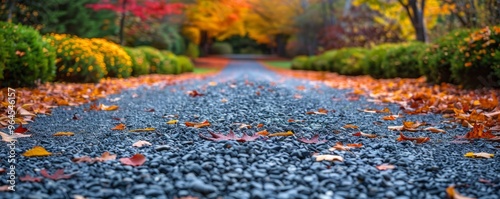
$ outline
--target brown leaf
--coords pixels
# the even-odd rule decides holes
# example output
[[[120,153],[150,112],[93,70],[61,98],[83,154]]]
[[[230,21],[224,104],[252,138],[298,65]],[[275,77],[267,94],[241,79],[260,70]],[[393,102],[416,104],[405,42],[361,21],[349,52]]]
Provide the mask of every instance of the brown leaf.
[[[374,134],[369,134],[361,132],[357,132],[351,135],[356,136],[360,136],[370,138],[375,138],[378,136]]]
[[[362,147],[362,144],[360,143],[348,144],[344,146],[342,143],[343,142],[337,142],[335,146],[332,147],[328,150],[332,151],[337,150],[345,151],[349,151],[349,150],[354,148],[358,148]]]
[[[191,91],[189,91],[188,94],[189,96],[194,97],[204,96],[204,94],[197,92],[199,91],[193,90]]]
[[[221,134],[223,133],[214,133],[209,131],[209,132],[212,137],[207,137],[200,133],[199,135],[201,138],[213,141],[217,141],[234,140],[241,142],[253,141],[260,137],[261,135],[257,133],[252,136],[246,135],[248,134],[243,134],[241,138],[236,137],[233,131],[231,131],[226,135]]]
[[[280,132],[269,134],[268,137],[283,136],[292,136],[294,135],[292,131],[289,131],[285,132]]]
[[[113,160],[115,160],[117,155],[115,154],[113,154],[113,155],[106,151],[107,152],[102,152],[104,153],[100,156],[102,157],[96,157],[96,160],[100,162],[108,161]]]
[[[467,197],[462,195],[457,191],[455,190],[454,185],[450,185],[446,190],[447,193],[449,198],[452,199],[474,199],[476,198]]]
[[[358,126],[351,124],[347,124],[343,126],[343,128],[348,129],[358,129]]]
[[[52,135],[54,136],[72,136],[75,134],[72,132],[58,132],[54,134]]]
[[[29,157],[37,157],[48,156],[52,155],[52,153],[47,151],[46,149],[41,146],[36,146],[22,154],[24,155],[22,156]]]
[[[64,169],[59,169],[51,175],[47,173],[47,170],[43,169],[40,172],[40,174],[46,178],[48,178],[54,180],[67,179],[71,178],[74,174],[64,174]]]
[[[257,128],[262,128],[264,125],[260,123],[257,125]]]
[[[144,155],[140,154],[135,154],[135,155],[129,158],[120,158],[120,162],[125,165],[136,166],[140,166],[145,163],[146,159],[146,157]]]
[[[207,121],[209,120],[206,120],[200,123],[190,122],[185,122],[185,125],[188,127],[200,128],[208,126],[210,126],[210,122]]]
[[[25,182],[41,182],[42,180],[42,178],[40,177],[33,177],[27,174],[27,175],[24,176],[19,178],[20,181]]]
[[[430,138],[428,137],[418,137],[412,138],[414,137],[408,137],[404,136],[402,132],[400,132],[400,136],[397,139],[397,141],[416,141],[416,143],[424,143],[430,140]]]
[[[305,113],[307,114],[315,114],[326,115],[328,112],[329,111],[323,108],[319,108],[321,109],[318,109],[318,111],[311,111]]]
[[[126,128],[125,124],[121,123],[117,125],[110,130],[124,130]]]
[[[473,125],[473,129],[467,133],[464,137],[468,139],[476,139],[487,138],[487,139],[495,137],[490,131],[488,131],[484,132],[484,126],[485,125],[476,123],[476,124]]]
[[[319,135],[317,134],[315,135],[309,139],[305,138],[307,137],[298,138],[297,140],[304,143],[313,144],[319,144],[327,142],[327,140],[323,139],[324,140],[319,140]]]

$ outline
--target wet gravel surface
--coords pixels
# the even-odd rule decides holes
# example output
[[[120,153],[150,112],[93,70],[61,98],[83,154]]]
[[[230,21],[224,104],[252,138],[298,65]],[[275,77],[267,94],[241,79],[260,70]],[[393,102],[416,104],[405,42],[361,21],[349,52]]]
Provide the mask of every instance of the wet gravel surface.
[[[89,198],[169,198],[191,196],[202,198],[380,198],[446,198],[446,188],[453,183],[462,195],[480,198],[500,198],[500,163],[495,143],[478,140],[469,144],[455,144],[450,142],[458,135],[463,135],[469,130],[451,123],[443,123],[446,119],[438,115],[407,115],[394,121],[385,121],[380,118],[384,115],[358,111],[367,108],[381,109],[387,107],[396,114],[400,109],[397,105],[379,105],[367,102],[364,97],[354,101],[347,100],[346,95],[351,90],[338,90],[326,87],[319,82],[285,78],[267,70],[255,62],[233,62],[217,76],[204,80],[196,80],[164,87],[143,87],[133,90],[128,90],[98,101],[106,105],[117,104],[120,108],[115,111],[85,111],[90,105],[75,107],[60,107],[53,110],[52,116],[38,116],[35,122],[27,125],[34,136],[30,138],[20,138],[16,144],[16,192],[0,192],[0,198],[72,198],[79,195]],[[427,136],[432,139],[427,143],[397,142],[398,132],[386,130],[389,125],[401,125],[403,120],[421,121],[446,130],[446,134],[423,132],[404,132],[408,137]],[[208,131],[227,134],[232,129],[239,137],[244,133],[251,134],[264,129],[271,133],[292,130],[296,136],[284,137],[274,137],[248,142],[225,141],[215,142],[200,138],[199,133],[209,136]],[[66,173],[76,173],[72,178],[55,181],[45,178],[40,182],[21,182],[17,178],[27,175],[40,177],[40,169],[46,169],[51,173],[64,168]],[[72,158],[84,156],[97,157],[106,151],[117,155],[117,160],[91,164],[71,162]],[[0,185],[6,185],[10,165],[8,161],[9,147],[5,141],[0,146],[0,168],[5,168]],[[38,144],[54,154],[48,157],[27,158],[20,155]],[[137,153],[143,154],[148,160],[142,165],[136,167],[123,165],[118,159],[131,156]],[[128,129],[152,127],[157,129],[151,132],[114,131],[110,129],[121,122],[112,118],[122,118]],[[362,143],[363,147],[346,151],[328,151],[336,142],[351,143]],[[312,153],[340,155],[344,158],[343,162],[315,161]],[[496,157],[489,159],[477,159],[465,158],[464,154],[469,151],[494,153]],[[328,142],[321,144],[308,144],[297,141],[301,137],[310,137],[317,134]],[[212,126],[197,129],[185,126],[184,121],[201,122],[208,119]],[[379,135],[375,139],[351,136],[359,131]],[[152,146],[137,148],[131,145],[140,139],[151,142]],[[305,112],[324,108],[330,111],[325,115],[310,115]],[[53,137],[54,132],[67,131],[76,133],[71,137]],[[395,165],[395,169],[380,171],[375,167],[384,163]],[[205,95],[191,98],[186,92],[195,90]],[[344,129],[345,124],[356,124],[360,129]],[[170,119],[176,119],[180,122],[174,125],[166,124]],[[240,129],[239,123],[251,125],[250,129]],[[81,120],[72,120],[74,114],[78,114]],[[263,124],[263,128],[257,128],[257,124]],[[302,122],[288,122],[293,119]],[[154,112],[144,111],[153,108]],[[170,118],[174,114],[179,118]]]

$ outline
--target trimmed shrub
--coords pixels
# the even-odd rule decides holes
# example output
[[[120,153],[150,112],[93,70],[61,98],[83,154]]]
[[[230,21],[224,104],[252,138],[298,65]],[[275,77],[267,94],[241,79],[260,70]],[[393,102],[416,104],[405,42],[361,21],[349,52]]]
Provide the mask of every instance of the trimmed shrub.
[[[167,68],[165,64],[164,63],[165,58],[160,51],[155,48],[147,46],[139,46],[141,47],[137,47],[137,49],[143,52],[146,56],[147,61],[150,63],[150,73],[153,73],[166,74]]]
[[[306,56],[302,55],[303,56],[296,56],[292,61],[291,69],[296,70],[307,70],[306,67],[306,63],[308,62],[309,58],[310,57]]]
[[[428,82],[434,83],[440,83],[445,82],[450,83],[452,82],[451,75],[451,62],[454,58],[454,54],[458,51],[458,45],[473,31],[469,30],[457,30],[446,35],[438,39],[427,47],[426,50],[421,53],[419,60],[419,69],[420,73],[426,76]]]
[[[46,41],[56,48],[56,57],[57,55],[56,64],[57,69],[56,72],[56,79],[68,82],[97,82],[107,74],[106,66],[104,60],[104,56],[99,52],[98,46],[94,45],[90,39],[79,38],[66,35],[51,34],[51,35],[46,36]]]
[[[178,55],[177,58],[182,73],[187,72],[193,72],[194,70],[194,65],[190,58],[186,56]]]
[[[129,55],[125,52],[121,46],[115,43],[109,41],[105,39],[97,38],[93,38],[89,40],[91,40],[92,44],[96,46],[104,57],[104,61],[106,65],[107,73],[107,77],[111,77],[126,78],[131,76],[132,70],[132,61]]]
[[[0,22],[0,78],[2,87],[11,87],[34,86],[37,81],[44,82],[51,81],[55,76],[55,53],[54,48],[47,43],[36,30],[30,27],[3,22]]]
[[[392,48],[388,49],[385,56],[385,61],[383,61],[382,68],[384,72],[384,78],[393,78],[397,77],[406,78],[416,78],[421,76],[419,69],[419,56],[427,47],[426,43],[418,42],[411,42],[407,43],[404,43]]]
[[[188,45],[184,54],[190,58],[194,59],[199,57],[200,53],[199,48],[195,43],[191,42]]]
[[[385,77],[384,72],[384,61],[386,61],[386,55],[388,50],[398,47],[399,44],[383,44],[374,47],[368,51],[366,55],[360,64],[364,74],[367,74],[375,78],[383,78]]]
[[[142,75],[149,74],[150,70],[150,64],[146,58],[146,54],[142,51],[139,49],[132,48],[128,47],[124,47],[124,50],[127,52],[131,59],[132,63],[132,73],[131,75],[136,77]]]
[[[212,54],[221,55],[228,54],[232,54],[233,52],[233,50],[231,44],[224,42],[217,42],[213,43],[210,49],[210,53]]]
[[[490,87],[500,87],[500,26],[495,27],[488,27],[475,31],[458,45],[458,52],[454,54],[451,64],[452,79],[458,84],[462,85],[465,87],[470,88],[483,86]]]
[[[364,59],[365,55],[368,51],[367,49],[361,48],[342,48],[344,49],[337,50],[337,51],[332,57],[332,71],[344,75],[362,75],[363,71],[360,64],[363,59]]]
[[[166,69],[166,73],[164,74],[178,74],[182,73],[182,70],[180,66],[176,55],[173,53],[169,51],[161,51],[165,59],[164,62]]]

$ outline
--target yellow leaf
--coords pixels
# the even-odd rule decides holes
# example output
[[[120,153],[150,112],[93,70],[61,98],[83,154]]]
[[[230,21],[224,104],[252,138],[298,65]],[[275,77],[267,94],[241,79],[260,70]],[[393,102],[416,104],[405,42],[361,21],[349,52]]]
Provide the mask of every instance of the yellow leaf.
[[[53,153],[47,151],[46,149],[40,146],[36,146],[22,154],[24,155],[22,156],[29,157],[38,157],[45,156],[49,156]]]
[[[128,132],[144,132],[151,131],[155,131],[155,128],[147,127],[149,128],[139,129],[131,130]]]
[[[494,156],[494,154],[492,154],[484,152],[477,153],[471,152],[469,152],[464,155],[464,156],[470,158],[488,158],[486,159],[493,158]]]
[[[288,131],[286,132],[280,132],[267,135],[270,137],[279,136],[292,136],[294,135],[292,131]]]
[[[54,136],[72,136],[75,134],[72,132],[58,132],[54,134],[52,135]]]
[[[178,120],[171,120],[165,123],[169,124],[177,124],[178,122]]]
[[[101,105],[101,110],[108,111],[114,111],[118,109],[119,107],[120,106],[114,105],[107,106],[102,104]]]

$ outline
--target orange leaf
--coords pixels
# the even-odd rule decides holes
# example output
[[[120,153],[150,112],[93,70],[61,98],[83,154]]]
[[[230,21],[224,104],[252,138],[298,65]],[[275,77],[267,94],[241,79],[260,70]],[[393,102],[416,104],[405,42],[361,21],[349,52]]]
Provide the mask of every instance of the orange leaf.
[[[317,110],[319,111],[311,111],[305,113],[307,114],[317,114],[326,115],[328,111],[328,110],[321,108],[319,109]]]
[[[110,130],[124,130],[126,128],[125,124],[121,123],[117,125]]]
[[[358,148],[362,147],[362,144],[361,143],[347,144],[345,147],[341,142],[337,142],[335,146],[332,147],[328,150],[332,151],[337,150],[342,150],[347,151],[353,148]]]
[[[269,137],[280,136],[292,136],[294,135],[292,131],[286,131],[288,132],[283,132],[273,133],[268,135]]]
[[[208,126],[210,126],[210,122],[209,124],[208,120],[204,120],[206,121],[199,123],[189,122],[185,122],[185,125],[188,127],[200,128]]]
[[[446,190],[447,193],[449,198],[452,199],[475,199],[473,198],[467,197],[462,195],[457,191],[455,190],[454,185],[450,185]]]
[[[468,139],[474,139],[487,138],[487,139],[495,137],[491,132],[492,131],[488,131],[484,132],[484,125],[476,123],[476,124],[473,125],[473,129],[467,133],[464,137]]]
[[[58,132],[54,134],[52,135],[54,136],[72,136],[75,134],[72,132]]]
[[[113,105],[107,106],[102,104],[101,103],[100,108],[101,110],[108,111],[114,111],[118,109],[120,107],[116,105]]]
[[[264,125],[260,123],[260,124],[257,125],[257,128],[262,128]]]
[[[270,133],[266,130],[263,130],[261,131],[255,133],[262,136],[268,136],[269,134]]]
[[[140,154],[135,154],[135,155],[129,158],[120,158],[120,162],[125,165],[136,166],[140,166],[145,163],[146,159],[146,157],[144,155]]]
[[[46,149],[41,146],[36,146],[22,154],[24,155],[22,156],[29,157],[38,157],[45,156],[49,156],[53,153],[47,151]]]
[[[397,141],[416,141],[416,143],[424,143],[430,140],[430,138],[428,137],[408,137],[404,136],[402,132],[400,132],[400,137],[397,138]]]
[[[358,126],[351,124],[347,124],[343,126],[343,128],[348,129],[358,129]]]
[[[370,138],[375,138],[378,136],[375,134],[369,134],[361,132],[358,132],[351,135],[356,136],[360,136]]]
[[[390,164],[384,164],[376,166],[377,169],[380,170],[391,170],[395,168],[395,166]]]
[[[117,155],[115,154],[111,155],[110,152],[106,152],[108,151],[104,152],[103,153],[101,156],[101,157],[94,158],[98,161],[102,162],[106,161],[115,160]]]
[[[388,115],[381,118],[384,120],[395,120],[400,116],[398,115]]]

